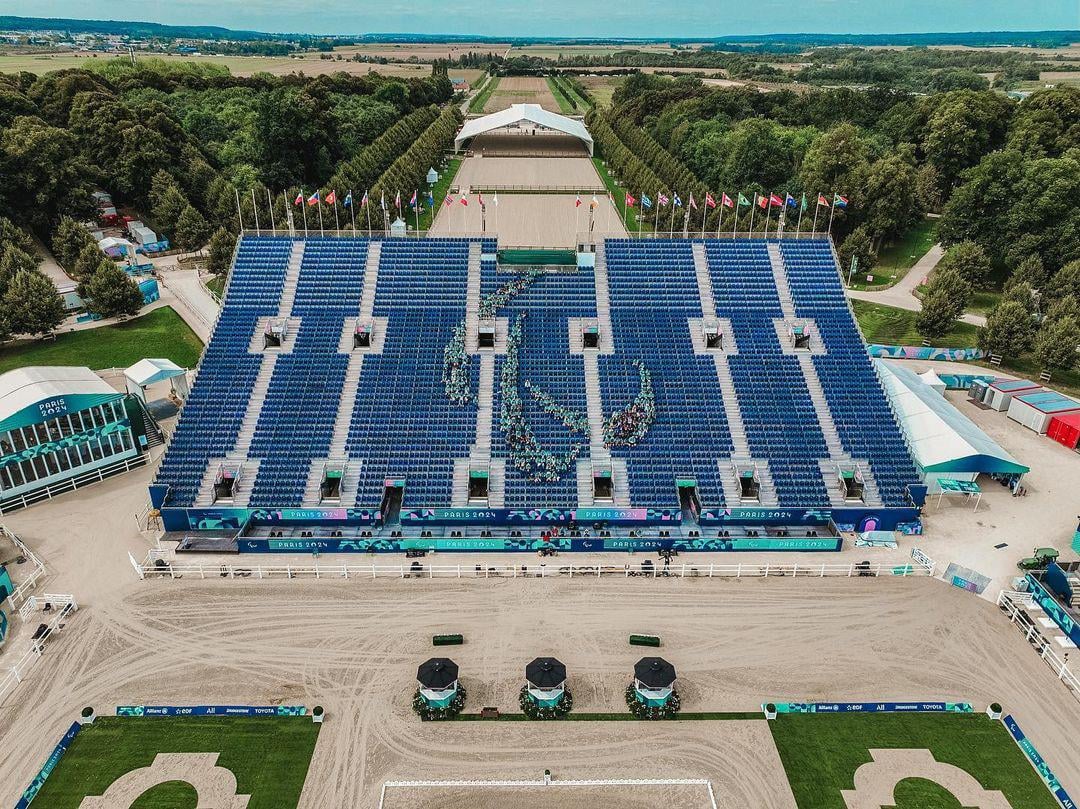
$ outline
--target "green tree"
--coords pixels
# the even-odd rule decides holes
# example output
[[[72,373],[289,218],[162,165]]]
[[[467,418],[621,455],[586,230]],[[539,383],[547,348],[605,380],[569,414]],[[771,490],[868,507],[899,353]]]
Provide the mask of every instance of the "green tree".
[[[164,190],[158,202],[152,209],[152,215],[155,223],[160,230],[167,233],[174,231],[181,216],[187,209],[192,207],[190,203],[179,188],[174,185]]]
[[[14,246],[26,253],[36,255],[36,250],[34,241],[30,234],[17,226],[9,219],[5,217],[0,217],[0,250],[9,245]]]
[[[195,250],[205,245],[210,233],[210,226],[198,211],[193,206],[188,205],[177,219],[173,235],[176,245],[185,250]]]
[[[1067,295],[1063,297],[1055,299],[1048,305],[1045,312],[1044,323],[1059,320],[1070,316],[1080,322],[1080,299],[1072,295]]]
[[[1065,316],[1045,323],[1038,333],[1035,345],[1035,356],[1043,368],[1061,371],[1068,371],[1075,367],[1078,359],[1077,348],[1080,344],[1080,321],[1071,316]]]
[[[990,353],[1016,358],[1031,349],[1036,331],[1036,325],[1031,313],[1020,301],[1013,299],[1003,301],[989,313],[986,326],[980,331],[979,346]]]
[[[91,240],[80,249],[77,257],[71,269],[71,273],[74,278],[80,281],[89,277],[96,269],[104,256],[98,245]]]
[[[12,333],[36,336],[49,334],[65,319],[63,302],[53,283],[43,274],[35,270],[22,270],[13,278],[3,297],[3,308],[7,315],[9,327]]]
[[[842,123],[832,128],[813,143],[806,153],[800,172],[802,186],[812,192],[830,194],[834,192],[848,195],[849,199],[863,186],[869,165],[871,149],[857,127],[849,123]]]
[[[918,201],[918,176],[913,164],[903,154],[893,153],[869,166],[865,182],[865,191],[862,195],[866,201],[866,225],[878,248],[883,241],[895,239],[904,233],[917,221],[921,214]]]
[[[931,340],[942,336],[949,332],[962,312],[961,308],[957,307],[956,302],[945,290],[933,290],[922,297],[922,307],[916,318],[916,328],[923,337]]]
[[[1080,260],[1075,260],[1067,264],[1054,275],[1049,283],[1049,290],[1054,297],[1072,296],[1080,300]]]
[[[964,241],[949,247],[937,265],[936,272],[948,269],[954,269],[972,286],[977,287],[985,285],[988,281],[991,269],[990,259],[983,248],[974,242]]]
[[[853,258],[857,259],[857,272],[862,273],[871,271],[877,262],[877,255],[867,225],[860,225],[853,230],[843,242],[837,252],[840,266],[845,278],[849,272]]]
[[[86,229],[74,219],[68,216],[63,216],[54,229],[52,243],[53,253],[59,263],[70,272],[74,272],[74,266],[82,249],[93,242],[92,238]]]
[[[208,268],[211,272],[220,273],[227,271],[231,262],[236,243],[236,236],[223,228],[218,228],[211,237],[208,247]]]
[[[79,285],[79,294],[86,302],[86,309],[104,318],[136,315],[144,304],[143,297],[137,285],[125,271],[111,260],[103,259],[88,279]]]
[[[1015,268],[1010,279],[1029,284],[1033,289],[1044,290],[1049,277],[1041,258],[1036,254],[1032,254],[1023,258]]]

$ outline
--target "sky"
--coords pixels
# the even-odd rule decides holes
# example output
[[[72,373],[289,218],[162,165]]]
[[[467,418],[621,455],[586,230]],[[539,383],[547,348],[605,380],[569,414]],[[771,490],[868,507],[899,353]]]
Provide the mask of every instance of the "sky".
[[[745,34],[786,33],[884,33],[1080,29],[1080,0],[390,0],[319,0],[318,4],[302,0],[150,0],[140,3],[117,3],[113,0],[0,0],[0,13],[31,16],[137,20],[182,25],[214,25],[258,31],[354,34],[380,32],[471,34],[494,36],[617,37],[712,37]]]

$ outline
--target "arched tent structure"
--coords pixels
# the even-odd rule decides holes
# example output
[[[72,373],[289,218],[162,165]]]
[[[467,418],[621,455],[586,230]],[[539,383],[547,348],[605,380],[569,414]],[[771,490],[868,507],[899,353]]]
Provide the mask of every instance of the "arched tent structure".
[[[174,363],[170,360],[161,358],[142,359],[124,371],[127,391],[131,394],[136,396],[146,405],[146,389],[149,385],[169,379],[175,379],[173,386],[181,400],[186,400],[189,390],[185,370]]]
[[[946,384],[937,374],[932,367],[918,377],[926,384],[937,392],[943,395],[947,388]]]
[[[591,156],[594,150],[593,139],[582,121],[545,110],[539,104],[515,104],[506,110],[466,121],[455,138],[455,150],[461,150],[468,141],[477,136],[489,132],[510,127],[519,127],[523,124],[531,124],[543,129],[572,136],[582,141]]]
[[[1014,476],[1018,478],[1029,471],[948,401],[911,370],[879,359],[875,361],[886,392],[917,465],[930,493],[937,494],[941,488],[938,480],[945,479],[972,483],[982,473]]]

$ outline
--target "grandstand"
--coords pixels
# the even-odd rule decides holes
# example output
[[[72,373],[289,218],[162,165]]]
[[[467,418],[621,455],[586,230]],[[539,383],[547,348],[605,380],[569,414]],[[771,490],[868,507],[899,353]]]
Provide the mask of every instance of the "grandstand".
[[[819,239],[600,239],[564,261],[558,251],[501,252],[493,238],[291,238],[247,235],[240,241],[220,317],[150,494],[169,529],[244,550],[530,549],[560,526],[556,547],[834,548],[838,528],[916,530],[924,489],[844,297],[830,241]]]

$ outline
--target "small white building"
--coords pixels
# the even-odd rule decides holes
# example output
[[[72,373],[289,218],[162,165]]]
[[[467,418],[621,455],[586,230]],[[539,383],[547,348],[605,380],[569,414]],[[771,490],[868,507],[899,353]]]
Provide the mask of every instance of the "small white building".
[[[1011,419],[1042,435],[1047,433],[1050,422],[1055,416],[1080,411],[1080,403],[1055,391],[1043,391],[1014,397],[1010,404],[1007,415]]]
[[[1030,380],[1004,379],[998,379],[989,385],[985,394],[984,403],[994,410],[999,411],[1008,411],[1013,396],[1026,394],[1041,390],[1041,385]]]

